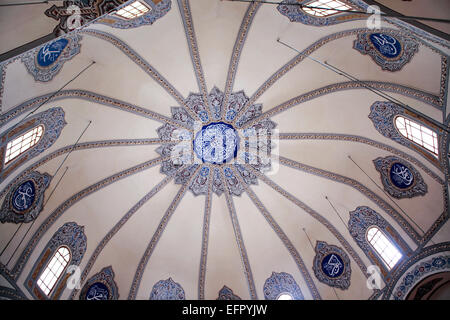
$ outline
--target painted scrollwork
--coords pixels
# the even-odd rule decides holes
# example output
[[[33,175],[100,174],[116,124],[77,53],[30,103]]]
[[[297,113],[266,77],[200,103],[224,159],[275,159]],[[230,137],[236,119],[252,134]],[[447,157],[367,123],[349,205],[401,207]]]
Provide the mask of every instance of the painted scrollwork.
[[[380,172],[381,180],[385,190],[392,196],[398,199],[405,198],[410,198],[415,196],[424,195],[427,193],[427,186],[419,172],[408,162],[399,158],[393,156],[389,156],[384,158],[380,157],[374,160],[373,160],[376,170]]]
[[[0,211],[0,222],[25,223],[33,221],[39,214],[42,211],[44,203],[44,194],[49,185],[52,178],[48,173],[40,174],[39,172],[33,171],[22,178],[17,182],[7,187],[9,191],[6,195]]]

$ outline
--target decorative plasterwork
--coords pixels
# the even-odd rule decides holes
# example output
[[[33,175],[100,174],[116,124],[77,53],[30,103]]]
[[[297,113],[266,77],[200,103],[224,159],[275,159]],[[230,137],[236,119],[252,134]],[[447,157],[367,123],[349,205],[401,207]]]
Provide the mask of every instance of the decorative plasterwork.
[[[424,261],[433,259],[431,257],[435,257],[443,255],[448,256],[450,249],[450,241],[441,243],[422,248],[421,250],[417,251],[417,253],[399,267],[393,275],[391,281],[388,282],[384,291],[382,299],[394,299],[393,294],[402,283],[405,276],[407,272],[411,271],[414,266],[419,264]],[[427,274],[421,274],[425,277],[430,275],[429,273]],[[440,272],[439,269],[432,273]],[[447,267],[449,266],[448,259],[447,261]],[[415,275],[419,275],[419,273],[414,273]],[[422,279],[416,279],[419,281]]]
[[[397,71],[401,70],[403,66],[411,60],[414,54],[418,52],[419,43],[413,38],[395,30],[383,30],[383,32],[370,32],[359,34],[354,42],[353,47],[361,53],[370,55],[375,62],[384,70],[392,71]]]
[[[279,273],[275,272],[272,272],[272,275],[265,281],[263,289],[264,293],[265,300],[276,300],[281,294],[286,293],[290,294],[294,300],[304,300],[304,297],[298,285],[292,275],[284,272]]]
[[[115,7],[126,1],[127,0],[74,0],[70,1],[63,1],[63,5],[59,6],[53,5],[45,11],[45,15],[60,22],[58,24],[53,31],[56,36],[57,35],[65,34],[75,29],[78,22],[80,26],[84,25],[97,17],[106,13]],[[78,18],[74,17],[78,13]]]
[[[382,270],[383,275],[387,277],[387,270],[382,260],[374,250],[367,240],[366,234],[370,227],[375,226],[379,228],[384,234],[390,238],[393,245],[402,253],[402,257],[397,264],[397,266],[404,260],[406,259],[406,255],[410,254],[411,250],[405,242],[395,230],[382,216],[372,209],[366,206],[360,206],[349,213],[350,217],[348,223],[348,227],[350,234],[354,239],[358,245],[373,263],[377,264]]]
[[[119,296],[117,285],[114,280],[114,274],[113,270],[111,266],[104,268],[98,273],[91,277],[86,283],[81,291],[79,298],[81,300],[118,300]]]
[[[217,300],[241,300],[241,298],[239,296],[235,295],[231,289],[226,286],[224,286],[219,292],[219,294]]]
[[[392,296],[394,300],[404,300],[409,292],[419,281],[423,279],[427,276],[441,271],[450,271],[450,255],[447,251],[446,253],[432,257],[417,264],[400,279],[397,286],[394,291]]]
[[[419,172],[409,163],[402,159],[393,156],[389,156],[384,158],[380,157],[374,160],[373,160],[376,170],[380,172],[381,180],[385,190],[392,196],[398,199],[405,198],[411,198],[420,195],[425,195],[427,192],[427,186]]]
[[[21,56],[21,60],[25,65],[29,73],[33,76],[36,81],[47,82],[53,79],[56,74],[60,71],[65,62],[71,59],[80,52],[80,46],[81,48],[80,40],[82,39],[81,35],[75,33],[71,33],[36,48],[25,53]]]
[[[42,211],[44,202],[44,194],[50,183],[52,178],[48,173],[41,174],[37,171],[33,171],[23,177],[17,182],[5,188],[9,190],[5,197],[0,212],[0,222],[26,223],[36,219],[40,212]]]
[[[210,106],[205,106],[200,94],[190,94],[186,101],[188,107],[201,121],[197,121],[182,107],[171,107],[172,119],[176,125],[167,123],[156,130],[160,139],[168,142],[159,147],[156,151],[164,157],[171,157],[161,165],[161,172],[170,176],[175,175],[175,183],[184,184],[190,176],[189,172],[193,171],[200,167],[199,171],[189,187],[195,195],[206,194],[208,182],[211,177],[209,173],[212,169],[212,191],[219,195],[223,193],[224,187],[223,180],[231,194],[238,196],[242,193],[244,189],[232,169],[220,166],[227,163],[233,163],[234,170],[239,173],[247,184],[257,184],[257,179],[248,169],[249,165],[261,171],[269,170],[271,166],[270,158],[271,152],[271,131],[277,125],[268,119],[257,122],[245,130],[239,128],[262,114],[262,105],[252,105],[238,120],[235,127],[231,124],[248,100],[247,96],[242,92],[232,93],[226,107],[222,106],[223,94],[218,88],[213,88],[209,96]],[[224,175],[224,179],[220,179],[220,170]],[[211,113],[213,119],[208,118]],[[181,170],[182,165],[187,165]],[[224,118],[218,118],[223,114]]]
[[[4,180],[17,166],[41,153],[53,145],[58,138],[62,130],[67,123],[65,121],[65,114],[62,108],[58,107],[55,107],[39,113],[24,120],[0,136],[0,154],[1,158],[0,167],[0,182]],[[44,132],[38,143],[19,156],[15,158],[5,167],[4,160],[8,142],[27,132],[38,125],[44,125]]]
[[[395,123],[395,119],[397,116],[401,116],[412,119],[424,126],[429,127],[416,118],[410,113],[406,114],[405,110],[392,102],[384,101],[377,101],[371,105],[369,117],[373,123],[376,130],[384,136],[412,149],[419,152],[433,163],[439,167],[439,163],[436,158],[423,148],[404,137],[396,128]],[[430,128],[430,130],[437,131],[433,128]],[[439,141],[439,134],[438,139]]]
[[[145,25],[151,25],[157,20],[165,15],[171,8],[171,0],[161,0],[156,4],[151,0],[140,0],[145,2],[145,3],[150,9],[148,12],[136,18],[132,19],[124,19],[117,16],[113,14],[109,14],[109,15],[95,22],[108,25],[114,28],[125,29],[134,28],[139,27]],[[126,3],[118,7],[117,6],[117,10],[125,6],[129,3],[127,1]]]
[[[329,16],[323,17],[317,17],[309,14],[302,10],[299,5],[293,5],[298,3],[308,5],[311,0],[283,0],[277,7],[278,11],[283,15],[288,17],[291,22],[299,22],[307,25],[320,26],[328,26],[336,24],[353,20],[362,19],[366,17],[366,15],[355,13],[337,13]],[[352,5],[358,9],[356,5]],[[347,0],[340,0],[344,2]]]
[[[318,280],[330,286],[339,288],[343,290],[348,289],[350,285],[351,271],[349,256],[340,248],[333,245],[329,245],[325,242],[317,241],[315,249],[316,255],[313,264],[313,270]]]
[[[37,284],[39,277],[42,273],[50,260],[58,249],[62,246],[65,246],[69,248],[71,256],[70,265],[79,266],[87,248],[87,238],[84,232],[84,227],[74,222],[69,222],[61,226],[46,245],[40,256],[36,261],[25,282],[25,286],[34,298],[43,299],[58,299],[64,289],[65,289],[69,274],[62,274],[55,285],[49,296],[46,296],[41,290]]]
[[[185,300],[185,293],[181,285],[173,281],[171,277],[166,280],[162,280],[156,283],[153,287],[150,296],[150,300]]]

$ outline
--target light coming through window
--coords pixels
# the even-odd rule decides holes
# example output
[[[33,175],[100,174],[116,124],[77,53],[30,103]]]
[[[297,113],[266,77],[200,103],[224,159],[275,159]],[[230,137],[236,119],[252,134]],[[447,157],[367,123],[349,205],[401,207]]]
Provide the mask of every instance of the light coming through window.
[[[376,227],[371,227],[367,233],[367,239],[372,246],[381,257],[385,264],[387,265],[388,269],[392,269],[402,256],[402,255],[399,251],[383,233]]]
[[[37,284],[42,291],[48,296],[52,289],[63,273],[71,258],[70,252],[68,248],[62,245],[55,253],[47,266],[44,271],[38,279]]]
[[[7,164],[14,159],[19,156],[38,143],[42,136],[45,128],[41,125],[34,128],[22,135],[9,142],[7,146],[4,163]]]

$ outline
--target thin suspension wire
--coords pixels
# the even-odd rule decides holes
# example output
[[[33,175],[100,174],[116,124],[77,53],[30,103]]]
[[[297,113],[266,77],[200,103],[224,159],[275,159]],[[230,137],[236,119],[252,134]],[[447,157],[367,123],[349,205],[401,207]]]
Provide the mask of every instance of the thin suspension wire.
[[[410,107],[404,103],[392,96],[385,93],[378,89],[371,86],[364,81],[360,80],[344,71],[326,62],[325,63],[301,52],[295,48],[285,43],[278,38],[277,42],[293,50],[299,54],[309,59],[330,70],[339,75],[343,76],[351,81],[356,82],[360,84],[367,89],[381,97],[388,100],[393,103],[428,120],[441,129],[450,133],[449,128],[426,115]]]
[[[352,159],[350,155],[348,155],[348,157],[364,174],[389,198],[394,204],[396,206],[402,211],[417,228],[425,234],[425,231],[408,215],[394,200],[390,195],[373,180],[357,163]]]
[[[28,2],[16,3],[0,4],[0,7],[17,6],[29,5],[42,4],[49,4],[52,2],[62,2],[66,0],[46,0],[44,1]]]
[[[89,121],[88,125],[85,128],[80,135],[71,149],[67,154],[55,172],[53,176],[56,176],[62,166],[67,159],[70,154],[71,154],[86,131],[90,125],[91,125],[92,121]],[[30,231],[36,220],[37,219],[33,220],[33,221],[23,237],[22,238],[19,244],[16,248],[8,261],[6,265],[8,265],[11,260],[27,235],[29,231]],[[66,169],[61,177],[53,189],[47,200],[44,204],[43,207],[45,207],[48,202],[58,186],[60,182],[65,175],[68,169],[68,167],[66,167]]]
[[[32,223],[30,225],[26,232],[10,257],[8,261],[5,266],[8,266],[14,256],[26,237],[36,221],[36,219],[34,219]],[[58,186],[62,179],[65,175],[68,169],[68,167],[66,167],[66,169],[63,174],[60,178],[55,186],[52,191],[49,197],[45,203],[44,206],[45,208],[45,206],[51,197]]]
[[[5,247],[2,250],[0,254],[0,258],[2,256],[5,251],[6,250],[13,239],[23,224],[23,221],[22,224],[21,222],[15,232],[9,240]]]
[[[346,225],[344,221],[337,210],[326,195],[325,194],[325,199],[328,201],[331,206],[342,222],[348,231],[348,227],[347,223]]]
[[[307,237],[313,251],[315,251],[314,247],[310,238],[305,229],[306,228],[302,228],[302,229]],[[332,288],[338,300],[340,300],[339,296],[338,296],[336,291],[333,286]]]
[[[375,13],[371,12],[345,9],[327,8],[308,5],[297,2],[298,3],[285,3],[273,1],[257,0],[227,0],[225,1],[236,2],[252,3],[254,2],[264,4],[269,4],[278,5],[283,4],[287,5],[298,6],[301,8],[315,9],[322,10],[330,10],[339,12],[344,13],[348,13],[368,15],[372,15]],[[381,13],[380,11],[379,15],[383,17],[387,17],[396,18],[404,20],[422,20],[438,22],[445,23],[450,23],[450,20],[446,19],[432,18],[427,17],[409,16],[391,14]]]

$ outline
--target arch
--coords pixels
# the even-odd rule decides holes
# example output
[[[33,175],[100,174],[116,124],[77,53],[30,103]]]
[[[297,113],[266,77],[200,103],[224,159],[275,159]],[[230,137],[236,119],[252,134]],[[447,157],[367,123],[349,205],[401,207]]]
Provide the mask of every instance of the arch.
[[[367,230],[366,237],[367,241],[371,246],[374,251],[378,253],[378,255],[382,260],[390,271],[397,263],[401,259],[402,255],[398,249],[392,243],[390,239],[376,226],[372,226]]]
[[[401,263],[403,261],[411,254],[411,250],[401,237],[387,221],[372,209],[366,206],[361,206],[349,213],[350,217],[348,224],[348,228],[351,235],[372,263],[376,264],[380,269],[381,273],[385,279],[393,272],[394,272]],[[383,248],[382,243],[386,246],[386,242],[374,242],[379,237],[385,241],[386,239],[401,255],[393,264],[390,258],[385,262],[383,256]],[[369,235],[370,230],[381,232],[378,234],[374,232]],[[372,239],[376,236],[375,240]],[[381,238],[382,234],[384,238]]]
[[[424,148],[430,152],[435,156],[438,157],[439,153],[438,140],[438,136],[436,132],[421,124],[407,117],[401,116],[396,116],[395,119],[395,126],[402,136],[416,144]]]
[[[61,277],[66,269],[71,259],[71,254],[70,250],[66,245],[62,245],[55,251],[52,257],[48,263],[46,267],[37,280],[37,284],[40,289],[49,297],[50,292],[54,289],[55,285]]]
[[[59,298],[66,286],[67,281],[70,275],[66,271],[68,266],[79,266],[87,248],[87,238],[84,232],[84,227],[79,225],[74,222],[69,222],[61,226],[46,245],[40,256],[36,261],[25,282],[25,286],[35,299],[45,300],[50,299],[55,300]]]

